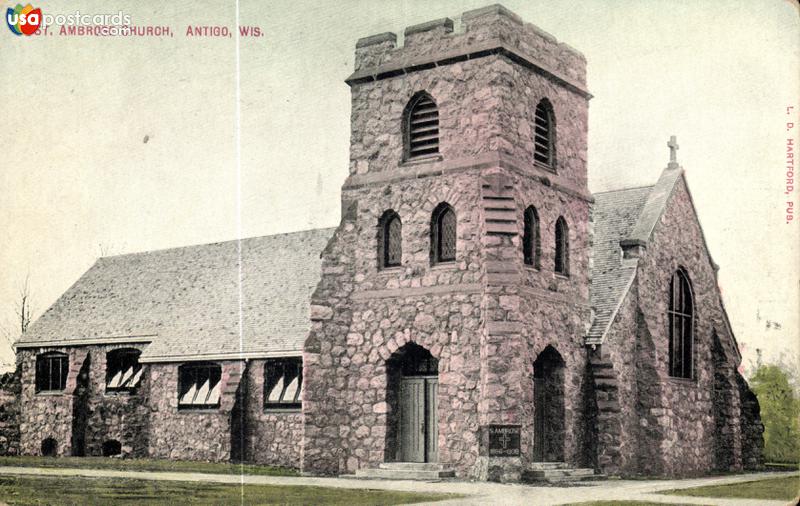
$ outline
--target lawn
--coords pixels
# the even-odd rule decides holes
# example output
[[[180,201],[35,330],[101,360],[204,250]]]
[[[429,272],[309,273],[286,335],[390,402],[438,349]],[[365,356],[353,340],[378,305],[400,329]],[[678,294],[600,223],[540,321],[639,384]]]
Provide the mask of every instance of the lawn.
[[[44,467],[55,468],[104,469],[130,471],[150,471],[187,472],[221,474],[242,474],[280,476],[299,476],[298,472],[293,469],[245,464],[245,465],[217,462],[176,461],[148,459],[124,459],[108,457],[36,457],[30,456],[12,457],[0,456],[0,466]]]
[[[722,485],[708,486],[684,489],[677,489],[658,492],[664,494],[685,496],[702,497],[737,498],[779,500],[791,500],[798,496],[800,489],[800,476],[790,476]]]
[[[279,504],[284,505],[390,505],[453,499],[459,496],[452,495],[391,491],[298,486],[246,485],[161,481],[153,481],[112,478],[0,476],[0,499],[11,505],[40,505],[44,504],[56,506],[75,505],[224,505],[228,504],[259,505]]]

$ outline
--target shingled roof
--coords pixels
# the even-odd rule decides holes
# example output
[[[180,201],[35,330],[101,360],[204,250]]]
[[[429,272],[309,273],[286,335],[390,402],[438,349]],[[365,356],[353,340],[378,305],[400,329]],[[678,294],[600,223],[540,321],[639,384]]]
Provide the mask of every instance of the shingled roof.
[[[149,342],[142,356],[142,362],[211,359],[299,354],[310,327],[309,308],[311,295],[321,276],[321,254],[335,229],[319,229],[307,231],[156,251],[101,258],[37,320],[17,343],[18,347],[58,346],[96,343]],[[241,272],[239,268],[239,248],[241,244]]]
[[[590,301],[595,316],[586,339],[587,344],[596,344],[600,343],[633,281],[636,273],[637,259],[623,259],[620,241],[629,237],[639,220],[646,203],[654,187],[648,186],[593,194],[595,200],[592,211],[592,219],[594,223],[593,252],[593,262],[591,274]]]

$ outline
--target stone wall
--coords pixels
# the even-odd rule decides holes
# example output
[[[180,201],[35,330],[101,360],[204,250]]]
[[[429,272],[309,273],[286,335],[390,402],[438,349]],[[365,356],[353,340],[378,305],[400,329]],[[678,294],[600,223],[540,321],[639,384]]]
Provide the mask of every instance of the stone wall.
[[[378,192],[371,188],[344,190],[344,202],[358,202],[358,214],[345,212],[343,222],[323,255],[323,278],[312,300],[313,327],[304,354],[304,408],[305,414],[304,469],[324,473],[351,472],[359,468],[377,466],[394,453],[387,445],[387,427],[393,422],[388,400],[386,361],[406,343],[414,342],[428,349],[439,362],[439,461],[456,464],[460,474],[468,475],[477,455],[477,413],[480,360],[480,286],[479,211],[469,203],[477,200],[479,184],[475,173],[443,178],[401,181]],[[455,263],[430,267],[429,242],[431,213],[439,202],[450,202],[457,216],[457,254]],[[397,210],[403,224],[403,266],[379,271],[377,256],[377,222],[385,209]]]
[[[248,362],[243,389],[246,392],[244,414],[241,430],[245,448],[243,458],[247,462],[299,469],[301,462],[303,415],[301,410],[280,410],[266,411],[264,407],[264,360],[252,360]],[[236,436],[237,431],[235,429],[232,435]]]
[[[742,469],[742,422],[739,413],[740,394],[734,387],[739,358],[721,304],[714,265],[710,258],[683,178],[678,178],[670,200],[654,231],[651,240],[639,261],[639,269],[633,289],[636,297],[627,301],[614,323],[604,347],[614,363],[620,386],[623,430],[620,472],[624,474],[687,476],[706,474],[716,469],[733,470]],[[694,295],[694,374],[692,379],[672,378],[669,373],[667,309],[671,276],[681,267],[688,272]],[[634,334],[631,318],[634,307],[637,315]],[[635,399],[635,405],[625,400],[626,396]],[[627,357],[637,357],[634,363]]]
[[[22,455],[41,455],[42,443],[45,439],[52,438],[56,443],[55,453],[59,456],[68,456],[82,451],[73,445],[73,410],[74,398],[77,386],[78,371],[89,359],[89,350],[84,348],[66,347],[66,348],[24,349],[18,350],[17,359],[21,369],[21,383],[20,450]],[[36,393],[35,373],[37,354],[45,351],[55,351],[67,354],[69,358],[69,370],[65,391]]]
[[[120,442],[123,455],[142,457],[147,455],[147,370],[143,374],[142,384],[133,392],[106,392],[106,353],[116,348],[130,348],[141,349],[141,345],[115,345],[36,349],[23,349],[17,354],[21,364],[22,392],[23,403],[21,412],[22,452],[27,455],[40,455],[42,441],[49,436],[58,441],[58,455],[79,455],[99,456],[106,441],[115,440]],[[61,392],[35,392],[35,370],[36,356],[45,351],[59,351],[69,355],[69,371],[66,389]]]
[[[238,361],[218,361],[222,368],[220,407],[208,409],[178,409],[178,379],[179,363],[157,363],[149,364],[150,381],[149,396],[150,419],[149,424],[150,428],[148,453],[150,457],[178,460],[231,461],[231,453],[238,434],[232,430],[233,419],[238,412],[236,405],[238,400],[237,393],[245,365]]]
[[[15,371],[10,372],[0,375],[0,455],[10,456],[19,455],[20,451],[20,432],[19,428],[20,420],[20,397],[21,393],[20,370],[18,367]]]

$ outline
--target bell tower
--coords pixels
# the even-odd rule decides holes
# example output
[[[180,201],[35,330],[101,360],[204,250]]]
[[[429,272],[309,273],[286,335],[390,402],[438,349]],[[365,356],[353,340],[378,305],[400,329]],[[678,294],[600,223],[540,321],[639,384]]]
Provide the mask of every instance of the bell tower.
[[[394,33],[384,33],[357,40],[354,73],[347,78],[352,97],[349,175],[342,188],[342,221],[323,254],[323,276],[312,299],[312,329],[304,349],[304,470],[327,473],[349,473],[400,460],[421,459],[453,466],[458,475],[480,478],[518,473],[538,455],[577,461],[584,446],[579,397],[585,362],[582,340],[588,320],[589,204],[586,163],[588,94],[585,88],[585,59],[581,54],[497,4],[462,14],[459,31],[449,17],[406,28],[401,48]],[[539,412],[564,412],[564,422],[542,438],[542,428],[534,439],[534,373],[537,383],[561,398]],[[520,434],[514,452],[501,456],[492,455],[490,436],[498,425]],[[414,399],[407,398],[406,378],[419,377],[411,365],[425,356],[424,385]],[[423,437],[409,441],[408,425],[417,423]],[[420,408],[426,415],[418,420],[409,417],[409,410]],[[535,448],[535,440],[554,441],[549,449]],[[533,371],[541,353],[546,367]],[[550,369],[556,384],[546,383]]]

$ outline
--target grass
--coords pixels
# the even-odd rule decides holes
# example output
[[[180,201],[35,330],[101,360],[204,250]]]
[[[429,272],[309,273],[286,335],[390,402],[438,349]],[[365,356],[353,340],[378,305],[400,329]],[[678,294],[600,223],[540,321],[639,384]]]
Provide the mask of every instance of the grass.
[[[186,472],[220,474],[241,474],[279,476],[299,476],[298,472],[294,469],[246,464],[242,465],[220,462],[175,461],[150,459],[125,459],[105,457],[42,457],[24,456],[14,457],[0,456],[0,466],[42,467],[53,468],[102,469],[129,471],[149,471]]]
[[[223,505],[227,504],[260,505],[278,504],[283,505],[345,505],[349,506],[411,504],[415,502],[444,500],[460,497],[454,495],[360,489],[348,489],[302,486],[246,485],[159,481],[108,478],[0,476],[0,498],[12,506],[47,505],[59,506],[74,505]]]
[[[662,494],[699,497],[740,498],[774,500],[791,500],[798,496],[800,488],[800,476],[791,476],[721,485],[707,486],[684,489],[677,489],[658,492]]]

